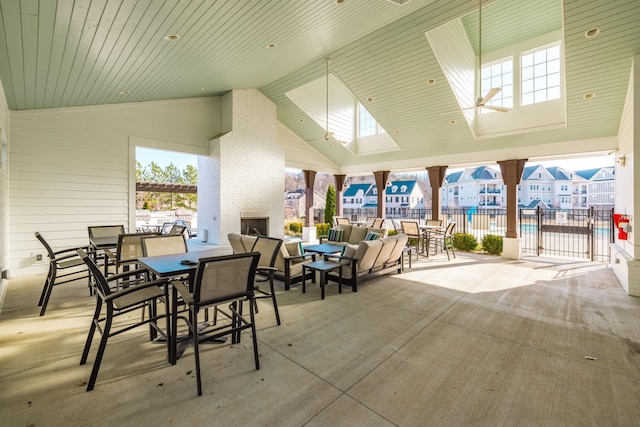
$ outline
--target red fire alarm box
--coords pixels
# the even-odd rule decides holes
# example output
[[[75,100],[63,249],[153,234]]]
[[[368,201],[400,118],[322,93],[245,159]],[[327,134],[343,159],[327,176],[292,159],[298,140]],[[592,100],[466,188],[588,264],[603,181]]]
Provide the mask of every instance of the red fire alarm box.
[[[613,214],[614,224],[618,231],[618,240],[628,240],[628,235],[629,219],[626,215],[622,214]]]

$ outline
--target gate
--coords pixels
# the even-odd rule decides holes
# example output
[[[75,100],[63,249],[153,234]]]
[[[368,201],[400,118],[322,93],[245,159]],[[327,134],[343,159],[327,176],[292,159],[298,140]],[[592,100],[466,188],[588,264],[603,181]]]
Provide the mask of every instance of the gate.
[[[588,209],[543,209],[539,207],[535,209],[523,209],[519,210],[520,234],[523,246],[523,254],[550,255],[581,258],[606,262],[610,261],[610,244],[614,238],[613,209],[596,210],[592,207]]]

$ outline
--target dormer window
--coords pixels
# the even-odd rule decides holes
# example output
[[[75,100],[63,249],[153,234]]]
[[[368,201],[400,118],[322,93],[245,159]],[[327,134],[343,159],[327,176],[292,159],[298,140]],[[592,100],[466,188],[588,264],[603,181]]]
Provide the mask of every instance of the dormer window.
[[[404,184],[401,188],[401,192],[405,193],[407,191],[408,187],[405,185]]]
[[[398,190],[398,186],[394,185],[391,188],[392,193],[396,193]]]
[[[385,133],[384,129],[383,129],[361,103],[358,103],[358,137],[362,137],[375,135]]]
[[[556,44],[532,51],[521,56],[521,105],[526,105],[548,101],[560,98],[561,94],[560,87],[561,81],[560,66],[560,44]]]

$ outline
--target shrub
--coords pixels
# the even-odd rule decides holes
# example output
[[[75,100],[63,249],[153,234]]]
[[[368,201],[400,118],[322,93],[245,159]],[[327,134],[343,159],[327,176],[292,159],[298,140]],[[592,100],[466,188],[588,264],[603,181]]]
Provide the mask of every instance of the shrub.
[[[289,225],[289,229],[291,232],[295,234],[303,232],[302,231],[303,223],[299,222],[290,222]]]
[[[330,227],[330,224],[326,223],[319,223],[317,224],[316,225],[316,235],[317,237],[325,235],[327,235]]]
[[[482,246],[485,251],[490,254],[495,255],[500,255],[503,250],[503,240],[502,236],[492,235],[485,235],[482,240]]]
[[[325,223],[332,223],[333,219],[336,214],[336,192],[333,185],[329,184],[326,195],[326,199],[324,213],[324,219]]]
[[[477,239],[471,234],[460,233],[456,233],[453,237],[453,244],[455,248],[464,251],[475,251],[478,245]]]
[[[396,230],[391,229],[389,230],[388,231],[388,236],[392,236],[397,234]]]

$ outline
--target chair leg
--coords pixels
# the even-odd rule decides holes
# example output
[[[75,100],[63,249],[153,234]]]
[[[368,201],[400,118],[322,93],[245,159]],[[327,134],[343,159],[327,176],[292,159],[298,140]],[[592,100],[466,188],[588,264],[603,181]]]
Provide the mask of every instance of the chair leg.
[[[157,315],[157,304],[155,299],[151,301],[150,301],[148,305],[149,307],[149,319],[155,319]],[[150,334],[150,341],[156,340],[157,336],[157,330],[154,324],[157,324],[157,318],[156,320],[152,320],[149,322]],[[144,309],[142,311],[144,314]]]
[[[47,286],[45,294],[41,304],[40,316],[44,316],[52,291],[52,290],[55,285],[55,278],[57,273],[57,269],[54,265],[51,270],[51,276]]]
[[[259,358],[256,329],[255,324],[255,318],[253,310],[250,308],[250,316],[251,326],[252,340],[254,353],[254,357],[256,370],[260,370]],[[251,307],[251,303],[250,306]]]
[[[43,303],[48,289],[52,280],[52,270],[56,267],[54,267],[50,264],[48,273],[44,284],[38,304],[39,307],[41,307]]]
[[[196,373],[197,389],[198,396],[202,396],[201,372],[200,368],[199,349],[199,343],[197,325],[197,314],[194,308],[192,308],[191,313],[192,320],[190,324],[194,348],[194,357]]]
[[[274,288],[273,277],[273,273],[270,277],[270,286],[271,296],[273,304],[275,314],[278,327],[279,326],[282,325],[281,324],[278,307],[277,305],[275,289]]]
[[[102,332],[102,335],[100,343],[89,381],[87,387],[86,391],[90,391],[93,390],[96,381],[100,366],[106,347],[107,341],[109,337],[113,314],[113,310],[111,307],[107,307],[107,314],[104,328]]]
[[[96,309],[93,316],[87,338],[81,358],[80,365],[82,365],[86,363],[94,335],[96,328],[96,322],[98,321],[101,310],[102,304],[98,302],[96,305]]]

